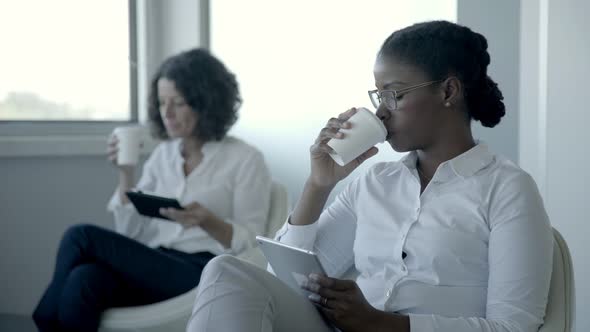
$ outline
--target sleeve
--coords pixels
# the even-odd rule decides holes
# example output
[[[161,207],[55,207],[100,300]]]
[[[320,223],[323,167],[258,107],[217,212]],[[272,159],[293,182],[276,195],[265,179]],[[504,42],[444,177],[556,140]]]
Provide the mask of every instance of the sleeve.
[[[225,221],[233,225],[233,234],[229,251],[234,254],[237,254],[255,246],[255,236],[259,234],[264,234],[270,206],[270,199],[272,183],[272,178],[261,153],[258,151],[242,163],[237,173],[235,185],[233,193],[233,218]]]
[[[317,221],[309,225],[300,226],[290,224],[288,220],[276,234],[276,239],[281,242],[304,249],[316,252],[323,267],[328,276],[337,278],[343,275],[354,263],[353,247],[356,229],[356,216],[354,205],[358,191],[359,178],[348,185],[344,189],[328,207],[321,214]]]
[[[432,315],[410,315],[411,331],[429,332],[433,331],[444,332],[473,332],[477,331],[496,332],[536,332],[543,322],[549,289],[552,268],[553,236],[551,227],[534,180],[528,174],[524,173],[503,183],[490,198],[489,213],[490,230],[488,259],[489,269],[488,288],[485,318],[451,318]]]
[[[119,195],[119,188],[117,187],[107,206],[107,210],[112,212],[114,216],[115,226],[115,231],[120,234],[127,236],[140,242],[145,244],[158,233],[157,226],[153,224],[151,218],[138,214],[135,208],[131,203],[123,204]],[[157,147],[148,160],[144,163],[142,174],[136,186],[136,189],[148,192],[154,192],[156,185],[156,167],[159,149]]]

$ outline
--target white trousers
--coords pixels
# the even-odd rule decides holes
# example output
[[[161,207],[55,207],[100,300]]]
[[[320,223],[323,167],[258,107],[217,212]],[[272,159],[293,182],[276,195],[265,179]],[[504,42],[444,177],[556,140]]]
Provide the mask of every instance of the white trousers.
[[[256,266],[229,255],[222,255],[210,261],[203,271],[192,315],[187,326],[187,332],[233,332],[237,331],[250,332],[268,332],[272,331],[283,332],[299,332],[303,331],[318,332],[331,332],[335,331],[324,320],[316,308],[308,299],[294,291],[270,273]]]

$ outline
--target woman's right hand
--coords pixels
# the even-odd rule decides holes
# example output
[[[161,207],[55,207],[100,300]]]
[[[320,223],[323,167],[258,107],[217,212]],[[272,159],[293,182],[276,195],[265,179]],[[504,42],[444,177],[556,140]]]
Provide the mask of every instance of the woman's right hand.
[[[107,149],[107,158],[115,167],[119,169],[119,184],[118,188],[120,201],[124,204],[129,204],[130,202],[125,192],[129,191],[134,185],[134,173],[135,167],[132,165],[119,165],[117,161],[118,147],[118,141],[117,137],[113,134],[111,134],[108,140]]]
[[[107,144],[107,157],[109,161],[123,173],[132,173],[135,167],[132,165],[119,165],[117,160],[118,148],[118,140],[115,134],[110,134]]]
[[[346,135],[338,130],[343,129],[347,129],[352,126],[347,120],[355,114],[358,109],[352,108],[347,111],[339,115],[338,118],[331,118],[326,125],[321,131],[315,142],[310,149],[311,171],[310,178],[311,184],[320,187],[333,187],[341,180],[345,178],[361,164],[367,159],[377,154],[378,149],[373,147],[343,167],[339,165],[328,154],[334,150],[326,144],[330,139],[341,139]]]

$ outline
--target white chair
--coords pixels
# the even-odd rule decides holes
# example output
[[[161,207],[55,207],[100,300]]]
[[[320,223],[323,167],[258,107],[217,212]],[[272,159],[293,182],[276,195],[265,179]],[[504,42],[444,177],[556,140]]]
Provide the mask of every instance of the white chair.
[[[165,301],[143,306],[118,308],[109,309],[103,313],[99,330],[101,332],[127,332],[131,331],[154,332],[164,331],[168,332],[185,331],[195,299],[197,289],[196,287],[190,291]],[[288,195],[284,186],[278,183],[274,182],[272,187],[270,207],[268,221],[266,226],[265,235],[272,237],[285,221],[288,213]],[[265,269],[267,263],[261,251],[256,247],[238,255],[239,258],[246,260]]]
[[[554,243],[553,266],[547,307],[543,325],[538,332],[572,332],[575,321],[575,287],[572,261],[568,247],[565,241],[559,232],[553,228],[554,236]]]

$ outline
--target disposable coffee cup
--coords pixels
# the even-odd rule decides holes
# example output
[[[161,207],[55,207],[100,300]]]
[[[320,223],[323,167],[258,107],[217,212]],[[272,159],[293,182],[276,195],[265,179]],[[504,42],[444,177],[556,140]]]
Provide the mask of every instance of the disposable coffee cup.
[[[138,163],[142,145],[144,138],[144,129],[139,126],[126,126],[124,127],[117,127],[113,133],[118,138],[118,144],[117,165],[135,165]]]
[[[387,135],[387,130],[379,118],[372,112],[365,108],[358,108],[357,111],[348,121],[352,126],[348,129],[339,129],[345,136],[340,139],[332,139],[326,144],[334,150],[329,154],[338,165],[344,166],[378,143],[384,142]]]

